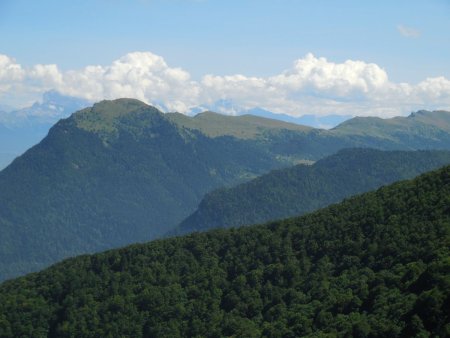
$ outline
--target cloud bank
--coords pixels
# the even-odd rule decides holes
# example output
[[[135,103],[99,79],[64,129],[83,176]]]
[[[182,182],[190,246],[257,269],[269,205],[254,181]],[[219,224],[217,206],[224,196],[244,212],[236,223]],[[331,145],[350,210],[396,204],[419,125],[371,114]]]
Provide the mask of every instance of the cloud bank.
[[[279,74],[268,77],[249,77],[241,74],[225,76],[209,74],[196,81],[192,80],[188,72],[180,68],[169,66],[162,57],[149,52],[134,52],[126,55],[108,65],[93,65],[77,70],[62,71],[54,64],[46,65],[38,64],[31,67],[24,67],[7,55],[0,55],[0,103],[4,104],[25,106],[49,90],[56,90],[63,94],[95,101],[125,97],[136,98],[172,111],[187,112],[197,107],[214,108],[217,102],[230,102],[241,110],[259,107],[275,112],[284,113],[296,116],[307,114],[326,115],[331,114],[354,115],[374,115],[384,117],[406,114],[417,109],[450,109],[450,81],[444,77],[427,78],[416,84],[391,82],[385,70],[376,64],[353,60],[337,63],[309,54],[293,62],[292,66]]]

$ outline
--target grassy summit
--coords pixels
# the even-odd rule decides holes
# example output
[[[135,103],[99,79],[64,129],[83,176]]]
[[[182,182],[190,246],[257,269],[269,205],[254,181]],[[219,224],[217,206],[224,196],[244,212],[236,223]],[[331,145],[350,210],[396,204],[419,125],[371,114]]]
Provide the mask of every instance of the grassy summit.
[[[375,117],[356,117],[346,121],[334,128],[329,132],[339,135],[353,135],[368,136],[380,138],[386,138],[400,143],[405,138],[413,139],[414,138],[433,138],[438,139],[440,135],[450,132],[450,112],[446,111],[419,111],[406,117],[397,117],[386,119]],[[423,146],[427,147],[425,143]]]
[[[166,115],[178,125],[191,129],[199,130],[208,136],[215,137],[228,135],[243,139],[262,138],[267,132],[275,132],[283,130],[289,130],[301,132],[306,132],[312,130],[313,128],[271,119],[258,117],[251,115],[233,116],[229,116],[207,111],[192,117],[177,113],[170,113]]]
[[[149,122],[152,115],[162,115],[162,113],[155,108],[135,99],[119,99],[111,101],[102,101],[93,105],[93,106],[77,112],[73,115],[73,119],[78,127],[84,130],[97,133],[105,137],[109,134],[117,134],[119,128],[132,119],[141,116],[140,123],[135,126],[143,129],[149,126]]]

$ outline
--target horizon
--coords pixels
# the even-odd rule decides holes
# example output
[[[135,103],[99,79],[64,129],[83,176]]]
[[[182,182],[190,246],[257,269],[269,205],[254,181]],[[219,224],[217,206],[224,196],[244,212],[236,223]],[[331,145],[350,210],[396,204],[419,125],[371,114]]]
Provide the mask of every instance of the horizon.
[[[73,3],[47,0],[37,3],[24,0],[15,1],[7,0],[0,4],[0,98],[0,105],[22,108],[41,100],[44,93],[51,90],[93,102],[121,97],[136,98],[165,110],[186,113],[201,109],[233,115],[237,112],[257,108],[293,116],[313,115],[320,116],[333,115],[389,117],[406,115],[417,110],[450,110],[450,46],[446,43],[450,27],[450,4],[444,0],[422,1],[400,1],[393,4],[383,1],[376,4],[361,4],[353,0],[334,2],[287,1],[281,6],[273,1],[220,2],[212,0],[135,1],[107,0],[84,1]]]

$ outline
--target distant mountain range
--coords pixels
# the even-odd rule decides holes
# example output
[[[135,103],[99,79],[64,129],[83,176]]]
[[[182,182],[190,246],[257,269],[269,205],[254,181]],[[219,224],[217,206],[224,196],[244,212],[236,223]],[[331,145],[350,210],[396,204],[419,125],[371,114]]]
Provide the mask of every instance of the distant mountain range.
[[[349,119],[353,117],[350,115],[330,115],[320,116],[309,114],[303,115],[299,117],[296,117],[284,114],[278,114],[259,108],[254,108],[249,110],[245,110],[238,113],[238,115],[251,115],[273,119],[276,119],[291,123],[309,126],[311,127],[325,129],[330,129]]]
[[[259,226],[222,230],[136,245],[91,256],[86,255],[65,261],[43,271],[0,284],[0,330],[2,337],[301,337],[448,337],[450,290],[449,286],[450,228],[450,166],[412,180],[399,183],[356,197],[306,216]]]
[[[223,188],[207,194],[200,203],[196,211],[182,222],[171,234],[183,234],[217,228],[234,227],[266,222],[273,220],[296,216],[319,209],[348,197],[378,188],[393,182],[414,177],[422,173],[450,164],[450,151],[384,151],[360,148],[342,150],[335,154],[320,160],[312,165],[301,165],[273,171],[248,182],[229,188]]]
[[[275,169],[318,160],[347,147],[372,147],[382,149],[450,149],[449,112],[420,112],[408,117],[377,121],[377,127],[372,131],[367,119],[356,119],[349,127],[345,123],[331,130],[324,130],[248,115],[233,117],[208,112],[191,117],[175,113],[162,113],[155,108],[133,99],[120,99],[112,101],[103,101],[61,120],[52,127],[46,137],[0,172],[0,280],[39,269],[65,257],[108,249],[135,242],[147,241],[161,236],[174,228],[194,211],[205,194],[218,188],[239,184]]]
[[[10,163],[16,157],[21,154],[44,138],[50,129],[59,119],[68,117],[72,113],[89,105],[87,101],[77,98],[62,95],[55,91],[44,92],[42,103],[36,102],[30,107],[17,110],[7,107],[0,108],[0,170]]]
[[[43,94],[42,102],[37,102],[29,107],[18,109],[0,104],[0,170],[7,166],[16,157],[43,139],[50,129],[59,119],[66,118],[72,113],[76,111],[89,106],[90,102],[83,99],[60,94],[59,92],[51,90]],[[284,114],[276,114],[260,108],[256,108],[249,110],[241,109],[233,113],[236,115],[251,115],[273,119],[312,127],[323,128],[331,128],[351,117],[347,116],[331,115],[322,117],[311,115],[305,115],[301,117],[294,117]],[[191,109],[190,114],[195,114],[202,113],[208,109],[202,107]],[[214,107],[222,111],[225,104],[224,102],[219,102],[209,108]]]
[[[347,115],[331,115],[321,116],[309,114],[304,114],[298,117],[280,113],[275,113],[259,107],[255,107],[251,109],[247,109],[235,104],[232,100],[223,99],[217,101],[212,104],[193,108],[189,111],[188,115],[194,116],[205,111],[213,111],[225,115],[237,116],[244,115],[251,115],[273,119],[307,126],[316,128],[329,129],[334,127],[346,120],[351,118],[353,116]]]
[[[11,107],[0,105],[0,170],[10,163],[16,157],[32,146],[38,143],[48,132],[51,126],[56,123],[59,119],[68,117],[71,113],[91,105],[87,100],[63,95],[55,91],[44,92],[42,102],[36,102],[32,106],[18,110]],[[298,117],[282,114],[274,113],[261,108],[246,109],[235,106],[227,100],[221,100],[213,104],[194,108],[188,114],[193,115],[210,111],[224,112],[233,116],[251,115],[320,129],[329,129],[334,128],[346,121],[351,121],[346,127],[356,124],[356,129],[344,131],[344,136],[364,129],[363,123],[378,123],[377,120],[381,120],[381,125],[385,127],[392,123],[402,124],[403,117],[391,119],[365,118],[359,118],[351,119],[351,116],[333,115],[322,116],[310,115],[305,115]],[[371,136],[378,138],[390,137],[393,135],[379,135],[375,132]],[[346,145],[349,147],[358,142],[357,140],[352,140]],[[374,144],[374,147],[386,147],[389,145],[380,145]],[[363,140],[360,146],[365,146],[367,140]],[[426,136],[424,146],[427,147],[428,141]],[[388,134],[395,134],[395,130],[392,129]],[[397,146],[404,149],[406,144]],[[400,134],[405,130],[399,129]],[[322,137],[326,135],[331,136],[325,132]],[[324,147],[321,143],[317,147]],[[414,149],[421,146],[414,145]]]

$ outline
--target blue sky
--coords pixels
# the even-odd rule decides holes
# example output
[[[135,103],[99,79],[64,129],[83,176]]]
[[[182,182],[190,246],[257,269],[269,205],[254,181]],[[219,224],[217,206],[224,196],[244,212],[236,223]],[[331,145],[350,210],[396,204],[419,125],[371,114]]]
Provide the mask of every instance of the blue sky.
[[[131,52],[149,52],[162,58],[169,68],[179,68],[188,73],[191,81],[202,82],[207,74],[224,77],[237,74],[264,79],[289,71],[296,60],[304,58],[308,53],[338,65],[348,60],[362,61],[366,64],[375,64],[387,74],[389,81],[397,84],[406,83],[413,86],[429,78],[450,78],[450,0],[408,1],[359,1],[227,0],[81,0],[75,1],[37,0],[0,0],[0,52],[28,71],[39,64],[47,65],[56,64],[60,73],[82,69],[90,65],[100,65],[106,67]],[[361,100],[361,95],[342,96],[340,89],[334,92],[310,91],[302,92],[300,96],[307,95],[312,106],[319,96],[333,101],[339,95],[339,102],[349,100]],[[39,86],[29,87],[30,79],[23,90],[23,100],[33,100],[39,92]],[[17,92],[20,86],[15,85],[14,96],[0,93],[0,102],[18,104],[21,99]],[[266,108],[292,113],[296,105],[266,104]],[[430,102],[430,106],[447,107],[447,92],[437,95],[445,100]],[[218,98],[244,102],[243,98],[236,99],[225,93],[223,97],[209,96],[205,101],[211,102]],[[155,90],[151,96],[148,91],[141,97],[149,101],[166,100],[170,98],[158,98]],[[400,105],[389,113],[402,112],[415,107]],[[422,97],[416,106],[426,106],[428,102]],[[74,90],[61,86],[60,90],[75,94]],[[255,103],[256,98],[242,105],[248,107]],[[434,86],[446,87],[447,83],[442,81]],[[42,86],[42,91],[50,88],[48,82]],[[331,105],[328,112],[340,110]],[[113,94],[102,91],[107,99]],[[193,106],[196,102],[187,102],[184,106]],[[363,108],[370,107],[370,101]]]

